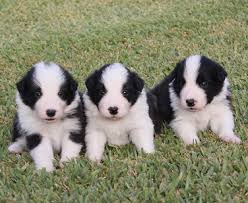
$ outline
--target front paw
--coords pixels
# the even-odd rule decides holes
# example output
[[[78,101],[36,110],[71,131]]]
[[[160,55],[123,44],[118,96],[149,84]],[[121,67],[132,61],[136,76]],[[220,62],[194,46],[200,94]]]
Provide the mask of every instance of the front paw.
[[[59,162],[59,166],[60,168],[64,168],[65,163],[69,161],[70,160],[66,158],[65,160],[65,158],[61,158],[61,160]]]
[[[77,156],[73,156],[67,157],[69,156],[64,156],[60,159],[59,164],[60,168],[64,168],[65,163],[77,158],[79,156],[75,155]]]
[[[142,150],[144,153],[151,154],[155,152],[155,150],[154,146],[149,146],[151,147],[142,148]]]
[[[15,143],[10,144],[8,148],[8,151],[11,153],[17,154],[22,152],[23,148],[19,143],[13,142]]]
[[[47,171],[45,172],[50,172],[54,171],[54,169],[53,165],[48,165],[46,166],[36,166],[36,170],[40,170],[44,169]]]
[[[100,155],[98,155],[86,153],[86,157],[91,161],[96,163],[100,163],[102,158]]]
[[[237,136],[233,134],[234,135],[228,135],[220,136],[221,139],[226,142],[240,144],[241,143],[241,139]]]
[[[200,142],[199,138],[196,136],[191,135],[191,136],[186,137],[182,138],[184,142],[186,145],[199,144]]]
[[[69,156],[62,156],[60,160],[60,164],[61,163],[67,162],[78,157],[78,155],[73,155]]]

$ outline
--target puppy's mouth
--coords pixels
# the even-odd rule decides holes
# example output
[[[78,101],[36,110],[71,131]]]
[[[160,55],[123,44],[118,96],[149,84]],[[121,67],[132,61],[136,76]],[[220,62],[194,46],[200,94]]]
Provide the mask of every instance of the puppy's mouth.
[[[46,118],[45,121],[50,123],[51,122],[57,121],[56,120],[56,118]]]
[[[186,109],[191,112],[195,112],[199,111],[199,110],[191,107]]]
[[[192,112],[198,112],[202,110],[202,109],[191,107],[189,107],[185,110]]]
[[[124,118],[116,115],[110,115],[106,116],[108,115],[103,115],[104,118],[108,120],[115,121],[122,120],[120,119]]]
[[[109,117],[106,118],[110,120],[116,121],[121,119],[121,117],[113,116]]]

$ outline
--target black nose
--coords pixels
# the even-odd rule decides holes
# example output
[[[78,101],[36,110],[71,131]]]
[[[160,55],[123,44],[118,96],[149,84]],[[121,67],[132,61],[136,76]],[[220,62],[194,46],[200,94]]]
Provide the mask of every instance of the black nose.
[[[115,115],[118,113],[118,107],[114,106],[115,107],[109,107],[108,109],[110,114]]]
[[[191,107],[195,106],[195,100],[193,99],[187,99],[186,102],[189,107]]]
[[[52,109],[48,109],[46,112],[47,116],[50,117],[54,117],[56,112],[56,110]]]

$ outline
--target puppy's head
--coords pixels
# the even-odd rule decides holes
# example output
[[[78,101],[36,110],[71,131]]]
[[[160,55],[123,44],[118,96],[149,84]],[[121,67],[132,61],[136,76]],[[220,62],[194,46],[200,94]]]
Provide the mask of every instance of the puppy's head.
[[[109,119],[116,120],[120,119],[126,116],[132,106],[137,100],[144,86],[144,82],[136,73],[132,72],[121,64],[117,63],[105,65],[88,77],[86,80],[87,93],[91,100],[97,107],[99,111],[102,116]]]
[[[219,94],[222,90],[223,85],[227,74],[223,68],[217,63],[211,60],[206,57],[198,55],[194,55],[189,57],[178,63],[176,67],[173,72],[174,76],[173,86],[176,94],[180,99],[180,103],[183,108],[190,111],[199,111],[203,109],[206,105],[212,102],[213,98]]]
[[[75,97],[77,90],[77,83],[68,72],[58,65],[54,63],[41,62],[34,65],[27,73],[17,84],[17,88],[18,92],[17,97],[20,97],[21,103],[29,107],[33,111],[34,111],[39,118],[47,122],[53,122],[60,119],[64,117],[64,111],[67,106],[71,104]]]

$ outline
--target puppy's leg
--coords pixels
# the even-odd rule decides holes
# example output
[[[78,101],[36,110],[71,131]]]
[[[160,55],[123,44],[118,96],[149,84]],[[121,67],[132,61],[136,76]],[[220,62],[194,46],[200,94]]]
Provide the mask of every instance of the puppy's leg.
[[[183,140],[186,145],[195,144],[199,143],[200,141],[197,135],[197,131],[193,124],[190,123],[185,121],[172,121],[172,123],[170,125],[176,134],[178,136]]]
[[[85,138],[86,142],[86,156],[92,161],[96,162],[100,162],[102,158],[104,152],[104,148],[107,140],[105,134],[99,131],[92,131],[87,133]]]
[[[228,107],[224,107],[221,109],[219,109],[219,114],[214,116],[211,120],[210,122],[210,126],[212,131],[219,136],[219,138],[223,140],[224,141],[234,143],[240,143],[241,141],[239,137],[235,135],[234,130],[233,132],[234,127],[234,123],[233,116],[231,111]]]
[[[132,142],[140,152],[142,150],[146,153],[152,153],[155,151],[154,142],[154,130],[152,126],[150,127],[145,127],[141,129],[135,129],[130,132],[130,138]]]
[[[18,140],[14,142],[9,145],[8,150],[10,153],[21,153],[24,149],[26,144],[25,139],[26,138],[19,138]]]
[[[45,168],[47,172],[53,171],[53,151],[52,146],[49,139],[46,137],[42,137],[41,135],[37,134],[33,134],[26,137],[27,147],[29,149],[31,157],[33,158],[37,170],[44,168]]]
[[[73,139],[77,137],[79,138],[83,137],[79,134],[81,133],[72,133],[68,136],[65,136],[62,142],[62,147],[61,158],[60,162],[61,164],[66,161],[70,161],[68,160],[78,157],[80,152],[82,148],[82,143],[83,145],[84,140],[77,139]]]

